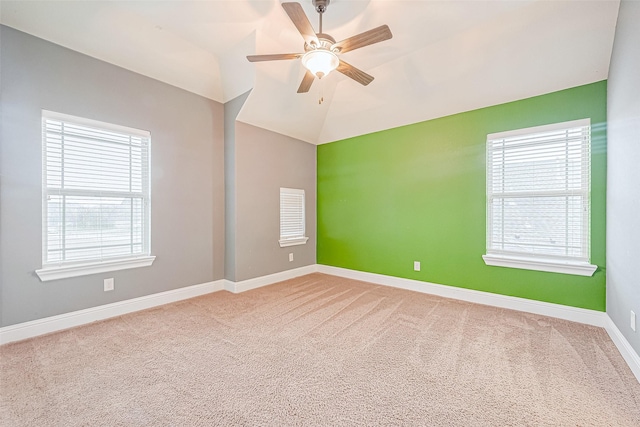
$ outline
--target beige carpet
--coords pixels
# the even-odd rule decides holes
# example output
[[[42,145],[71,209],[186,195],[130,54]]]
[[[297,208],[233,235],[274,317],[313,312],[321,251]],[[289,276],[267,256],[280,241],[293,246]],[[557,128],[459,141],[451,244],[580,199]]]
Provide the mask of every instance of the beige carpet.
[[[66,331],[0,347],[0,425],[5,426],[207,426],[275,425],[326,426],[344,425],[511,426],[640,426],[640,386],[604,330],[556,319],[461,302],[319,274],[313,274],[237,295],[221,292]]]

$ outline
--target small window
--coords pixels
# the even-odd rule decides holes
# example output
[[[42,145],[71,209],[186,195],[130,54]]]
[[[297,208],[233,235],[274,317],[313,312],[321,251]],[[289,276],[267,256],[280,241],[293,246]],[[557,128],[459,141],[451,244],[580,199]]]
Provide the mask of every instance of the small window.
[[[280,238],[279,243],[281,247],[304,244],[308,241],[308,237],[305,237],[305,190],[285,188],[280,188]]]
[[[590,119],[576,121],[488,135],[487,140],[487,253],[483,258],[488,265],[493,265],[591,276],[597,267],[590,265]]]
[[[150,134],[147,132],[47,111],[43,111],[43,268],[36,272],[43,281],[135,267],[151,265],[154,258],[150,256],[150,185],[149,170]]]

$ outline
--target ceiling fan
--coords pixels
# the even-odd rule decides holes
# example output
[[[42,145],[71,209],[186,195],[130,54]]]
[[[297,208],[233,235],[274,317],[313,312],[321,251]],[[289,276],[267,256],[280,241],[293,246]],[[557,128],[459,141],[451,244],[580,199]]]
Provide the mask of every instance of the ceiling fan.
[[[261,55],[250,55],[246,58],[251,62],[279,60],[288,60],[302,58],[302,64],[307,70],[298,89],[298,93],[308,92],[316,76],[320,79],[335,70],[366,86],[375,78],[344,61],[338,55],[392,38],[392,34],[387,24],[337,42],[330,34],[323,33],[322,22],[323,14],[326,10],[331,0],[312,0],[312,3],[319,15],[319,33],[315,32],[301,5],[295,2],[286,2],[281,5],[302,36],[305,42],[304,48],[305,53],[275,54]]]

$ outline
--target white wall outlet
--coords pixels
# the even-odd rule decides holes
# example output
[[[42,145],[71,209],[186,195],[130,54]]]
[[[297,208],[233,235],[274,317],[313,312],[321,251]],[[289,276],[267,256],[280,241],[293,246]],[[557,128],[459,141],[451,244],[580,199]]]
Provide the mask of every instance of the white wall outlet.
[[[418,261],[414,261],[414,271],[420,271],[421,269],[421,263]]]
[[[634,311],[630,311],[630,326],[631,328],[635,333],[636,329],[636,315]]]
[[[294,256],[293,253],[289,253],[289,262],[292,262],[294,260]]]
[[[114,289],[114,278],[107,278],[109,279],[104,279],[104,291],[113,291]]]

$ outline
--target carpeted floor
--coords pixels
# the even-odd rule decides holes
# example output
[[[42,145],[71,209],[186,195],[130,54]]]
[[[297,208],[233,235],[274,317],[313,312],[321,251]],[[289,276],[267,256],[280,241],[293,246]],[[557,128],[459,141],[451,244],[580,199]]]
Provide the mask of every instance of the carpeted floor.
[[[640,426],[640,386],[604,330],[571,322],[457,301],[320,274],[314,274],[236,295],[222,292],[0,347],[0,425],[5,426],[217,426],[267,425],[334,426],[341,425],[486,426]]]

